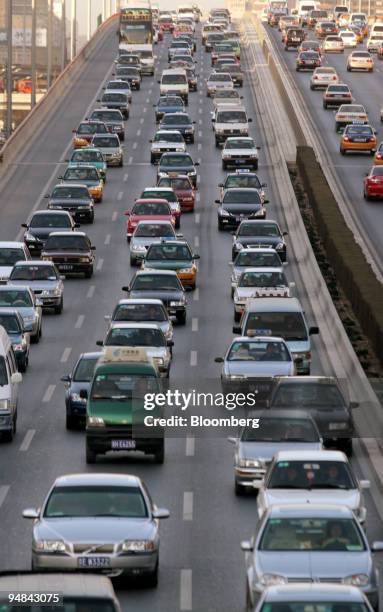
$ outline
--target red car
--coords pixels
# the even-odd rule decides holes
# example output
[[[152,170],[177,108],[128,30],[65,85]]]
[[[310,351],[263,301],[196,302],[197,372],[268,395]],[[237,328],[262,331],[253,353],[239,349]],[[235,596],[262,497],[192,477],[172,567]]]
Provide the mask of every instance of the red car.
[[[195,190],[188,176],[186,175],[180,175],[176,177],[161,177],[158,182],[158,187],[171,187],[174,191],[180,204],[182,212],[193,212],[195,204]]]
[[[162,20],[160,19],[159,25],[163,32],[173,32],[174,28],[174,25],[172,20],[171,19],[167,20],[163,19]]]
[[[93,138],[94,134],[108,134],[110,133],[104,122],[96,121],[86,121],[81,122],[77,129],[72,130],[73,134],[73,146],[75,149],[79,148],[86,147],[90,144]]]
[[[383,199],[383,166],[373,166],[370,171],[366,176],[364,180],[364,198],[367,200],[373,199],[371,198]]]
[[[160,221],[170,221],[175,226],[175,219],[168,202],[164,199],[137,199],[135,202],[131,211],[126,211],[124,214],[128,217],[126,230],[127,240],[129,242],[134,231],[138,223],[143,220]]]

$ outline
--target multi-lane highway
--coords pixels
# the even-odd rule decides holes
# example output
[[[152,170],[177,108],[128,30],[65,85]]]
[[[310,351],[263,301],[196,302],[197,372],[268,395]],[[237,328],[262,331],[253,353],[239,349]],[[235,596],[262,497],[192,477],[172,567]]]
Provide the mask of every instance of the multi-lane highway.
[[[372,158],[367,154],[349,154],[343,157],[339,152],[340,133],[335,133],[334,108],[324,110],[322,104],[322,90],[310,91],[310,71],[295,72],[296,53],[293,49],[285,53],[281,40],[281,35],[277,29],[266,26],[286,75],[289,73],[302,96],[302,100],[313,121],[315,138],[325,147],[329,155],[329,162],[336,171],[341,185],[346,195],[348,206],[352,212],[352,217],[365,238],[372,246],[371,252],[375,254],[375,263],[378,269],[382,271],[383,252],[381,233],[383,222],[381,203],[377,201],[366,202],[363,197],[363,180],[373,163]],[[341,83],[349,85],[356,103],[365,106],[371,123],[377,131],[378,145],[383,138],[380,116],[382,104],[383,62],[374,55],[375,65],[373,74],[362,71],[347,72],[347,57],[353,51],[346,48],[343,54],[323,54],[322,65],[335,67]],[[315,39],[314,31],[306,29],[308,39]],[[357,46],[357,50],[365,49],[365,43]]]
[[[109,169],[103,204],[97,204],[95,225],[85,227],[97,249],[95,275],[91,280],[69,279],[65,280],[65,307],[62,316],[44,314],[42,342],[31,350],[30,366],[22,384],[17,435],[12,444],[1,444],[0,493],[0,569],[29,568],[30,562],[31,524],[20,517],[24,507],[39,505],[55,477],[69,472],[96,471],[136,473],[145,480],[156,503],[169,508],[172,516],[161,525],[162,534],[159,587],[149,590],[130,587],[118,592],[124,610],[160,611],[195,610],[200,612],[241,610],[244,606],[245,566],[239,542],[251,534],[256,518],[255,498],[234,496],[232,448],[225,439],[171,438],[167,441],[165,465],[157,466],[148,458],[103,458],[94,466],[85,465],[84,433],[65,431],[64,387],[59,377],[69,371],[80,352],[94,350],[96,341],[104,336],[105,318],[122,295],[121,288],[132,276],[124,229],[124,212],[145,187],[155,184],[156,168],[150,165],[149,141],[156,128],[153,105],[159,94],[158,78],[145,77],[140,91],[134,93],[130,118],[126,125],[125,164],[122,169]],[[195,213],[182,216],[181,232],[201,255],[198,290],[188,294],[188,320],[186,326],[176,327],[172,379],[192,378],[196,388],[203,380],[219,377],[219,369],[213,358],[222,355],[232,337],[233,309],[229,289],[231,236],[217,231],[216,212],[217,185],[223,179],[220,152],[215,148],[210,115],[212,104],[206,97],[204,83],[210,72],[210,57],[203,51],[199,39],[197,55],[200,91],[190,95],[189,113],[196,122],[196,141],[187,148],[201,162],[198,200]],[[45,207],[42,196],[51,189],[64,167],[71,142],[71,131],[95,104],[99,90],[112,71],[112,63],[117,53],[117,43],[114,31],[92,56],[79,77],[63,98],[53,119],[49,120],[0,192],[0,239],[15,239],[33,209]],[[273,169],[264,162],[267,144],[248,82],[244,81],[243,96],[249,115],[253,117],[252,134],[261,148],[259,175],[268,185],[273,185]],[[383,528],[373,500],[368,494],[368,536],[378,540]],[[313,373],[331,372],[331,364],[324,363],[320,336],[315,342],[313,354]],[[157,77],[167,65],[167,37],[157,48]],[[282,204],[269,188],[268,218],[277,218]],[[291,280],[296,276],[295,262],[291,260],[287,271]],[[297,286],[297,294],[305,301],[305,288]],[[343,163],[360,165],[364,162],[357,158]],[[335,147],[335,137],[330,129],[329,138]],[[354,461],[355,469],[360,473],[357,455]],[[314,324],[313,313],[307,312],[310,322]],[[307,94],[316,100],[321,94]]]

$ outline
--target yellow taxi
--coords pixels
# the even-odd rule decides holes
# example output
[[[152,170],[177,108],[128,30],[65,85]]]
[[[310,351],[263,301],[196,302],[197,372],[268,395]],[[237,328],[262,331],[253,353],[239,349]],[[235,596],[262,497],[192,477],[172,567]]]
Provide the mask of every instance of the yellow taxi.
[[[341,137],[340,146],[340,152],[343,156],[348,152],[369,152],[372,156],[376,151],[377,143],[375,131],[370,124],[353,123],[348,125],[347,125]]]
[[[374,158],[374,165],[383,165],[383,142],[382,142],[378,145]]]
[[[94,134],[108,134],[109,131],[104,123],[99,121],[84,121],[80,123],[77,129],[72,130],[73,135],[72,142],[74,149],[77,149],[89,146],[93,138]]]
[[[143,269],[168,270],[174,270],[178,277],[184,287],[192,290],[196,288],[198,268],[195,261],[201,257],[193,252],[186,240],[167,240],[157,244],[153,244],[149,247],[142,265]]]

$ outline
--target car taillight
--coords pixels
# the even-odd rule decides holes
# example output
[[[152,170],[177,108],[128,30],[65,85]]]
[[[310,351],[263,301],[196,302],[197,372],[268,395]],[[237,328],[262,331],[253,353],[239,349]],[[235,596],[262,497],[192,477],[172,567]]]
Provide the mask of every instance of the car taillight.
[[[334,75],[333,74],[332,80],[337,80],[337,77]]]
[[[349,141],[349,137],[348,136],[344,136],[343,139],[344,142],[348,142]]]
[[[303,63],[304,65],[304,61],[302,60],[298,60],[298,64],[302,65]]]
[[[365,117],[366,116],[362,115],[357,116],[362,119],[365,119]]]
[[[376,153],[376,159],[380,159],[378,160],[382,159],[382,155],[380,153]]]
[[[369,141],[371,142],[375,142],[376,138],[375,140],[375,137],[370,137]]]
[[[316,62],[316,66],[317,64],[319,66],[321,62],[320,60],[316,60],[315,64]]]
[[[317,80],[318,78],[315,74],[313,77],[313,80]]]

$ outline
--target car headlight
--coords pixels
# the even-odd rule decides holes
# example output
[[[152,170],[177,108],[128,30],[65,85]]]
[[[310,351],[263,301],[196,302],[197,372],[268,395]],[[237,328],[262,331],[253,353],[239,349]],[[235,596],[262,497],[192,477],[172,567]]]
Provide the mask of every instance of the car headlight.
[[[35,319],[35,315],[27,315],[29,316],[25,316],[23,320],[24,320],[24,323],[33,323]]]
[[[154,360],[158,365],[164,365],[164,359],[161,357],[155,357]]]
[[[194,267],[186,267],[188,268],[183,268],[178,271],[181,273],[192,273],[194,271],[193,268]]]
[[[177,203],[170,203],[170,207],[173,212],[180,212],[181,209],[179,204]]]
[[[226,210],[222,208],[219,211],[219,215],[221,216],[228,217],[232,215]]]
[[[14,351],[23,351],[26,346],[26,344],[25,343],[22,343],[14,345],[13,346]]]
[[[143,245],[133,245],[132,249],[133,251],[144,252],[146,251],[146,247]]]
[[[242,380],[246,380],[247,377],[244,375],[237,375],[227,374],[226,377],[229,380],[235,381],[238,380],[238,381]]]
[[[40,540],[35,543],[35,549],[42,552],[51,553],[59,553],[67,551],[67,547],[64,541],[60,540]]]
[[[234,248],[237,250],[241,250],[243,247],[242,243],[238,242],[235,242],[234,244]]]
[[[178,306],[182,306],[186,303],[185,302],[184,300],[180,300],[178,301],[172,301],[170,302],[170,306],[174,306],[172,307]]]
[[[82,263],[88,263],[90,262],[90,258],[88,257],[81,257],[80,259],[79,257],[79,262]]]
[[[222,155],[222,159],[230,159],[231,157],[231,155],[227,153],[223,153]]]
[[[275,574],[269,573],[265,573],[260,577],[259,582],[264,585],[267,586],[286,584],[287,583],[287,579],[283,576]]]
[[[136,553],[143,552],[152,552],[156,550],[156,543],[152,540],[125,540],[122,544],[122,551],[125,552],[133,552],[131,553],[138,552]]]
[[[196,174],[196,170],[192,170],[187,172],[188,176],[195,176]]]
[[[276,250],[282,250],[284,247],[284,243],[282,242],[278,243],[276,246]]]
[[[224,133],[224,129],[222,128],[216,128],[215,131],[216,134],[222,134]]]
[[[348,576],[343,580],[344,584],[346,584],[361,587],[367,586],[369,583],[369,576],[366,574],[356,574]]]
[[[293,352],[292,355],[294,361],[298,360],[299,361],[310,361],[311,359],[311,355],[310,351],[306,351],[308,352]]]
[[[103,418],[94,416],[88,416],[87,419],[87,426],[96,427],[105,427],[105,422]]]
[[[332,430],[344,429],[348,429],[349,425],[348,422],[330,422],[329,425],[329,429]]]
[[[3,412],[8,412],[9,410],[9,401],[5,399],[1,400],[0,401],[0,411]]]
[[[182,147],[178,148],[179,147],[175,148],[175,151],[178,152],[183,152],[185,151],[184,147],[180,148]]]
[[[72,402],[77,402],[81,403],[86,404],[87,401],[86,398],[82,398],[78,393],[71,393],[70,397]],[[89,417],[92,418],[94,417]]]
[[[31,242],[36,242],[37,240],[37,238],[33,235],[30,233],[28,231],[25,235],[25,239]]]
[[[246,134],[248,132],[248,128],[240,128],[240,133],[242,134]]]

